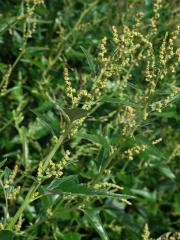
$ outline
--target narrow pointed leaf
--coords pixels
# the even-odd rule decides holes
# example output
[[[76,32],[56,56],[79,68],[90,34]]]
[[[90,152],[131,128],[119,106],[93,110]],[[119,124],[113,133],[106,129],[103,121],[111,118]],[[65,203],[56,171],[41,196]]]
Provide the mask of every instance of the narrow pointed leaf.
[[[115,193],[109,192],[105,190],[93,189],[95,188],[90,187],[85,184],[78,183],[78,179],[77,176],[73,175],[71,176],[60,178],[56,178],[44,189],[48,194],[48,192],[56,194],[69,193],[77,195],[96,196],[102,197],[106,197],[121,198],[121,199],[128,198],[133,198],[133,196],[122,194]]]
[[[102,240],[109,240],[108,236],[103,226],[99,215],[99,211],[92,209],[88,210],[86,210],[85,213],[86,218],[92,226],[98,233]]]
[[[80,108],[75,108],[71,109],[64,109],[64,112],[67,114],[71,121],[74,121],[82,118],[87,116],[88,112],[88,111],[85,110]]]
[[[34,110],[31,110],[40,120],[45,127],[50,131],[53,136],[57,136],[59,132],[57,131],[58,129],[58,127],[55,121],[55,120],[52,119],[47,116],[41,114]]]
[[[86,57],[88,64],[90,68],[91,72],[96,73],[96,69],[95,65],[93,61],[93,59],[91,55],[87,50],[86,52],[86,49],[81,46],[82,47],[80,47]]]
[[[162,174],[172,180],[176,178],[176,177],[169,167],[167,166],[159,166],[159,169]]]

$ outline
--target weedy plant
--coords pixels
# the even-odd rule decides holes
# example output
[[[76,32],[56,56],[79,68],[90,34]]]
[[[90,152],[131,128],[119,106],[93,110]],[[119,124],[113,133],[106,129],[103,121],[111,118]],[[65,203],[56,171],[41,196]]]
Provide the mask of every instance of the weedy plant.
[[[180,83],[179,79],[180,45],[179,39],[180,31],[178,3],[160,0],[150,1],[115,1],[82,0],[66,1],[23,0],[18,2],[8,1],[0,4],[0,43],[2,49],[0,67],[1,74],[0,93],[1,132],[0,141],[1,158],[0,169],[0,201],[1,205],[0,232],[0,239],[56,239],[70,240],[93,239],[112,240],[121,239],[179,239],[178,227],[180,210],[179,206],[180,196],[178,192],[178,159],[180,155],[179,108]],[[173,8],[173,17],[169,10]]]

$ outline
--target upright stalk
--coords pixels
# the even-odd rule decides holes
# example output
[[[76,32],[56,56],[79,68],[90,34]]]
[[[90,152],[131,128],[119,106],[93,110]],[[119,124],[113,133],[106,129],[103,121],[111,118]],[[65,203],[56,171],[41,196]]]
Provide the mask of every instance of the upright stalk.
[[[11,219],[7,227],[7,229],[12,230],[17,221],[22,214],[26,208],[27,206],[30,202],[34,194],[40,185],[40,183],[36,182],[35,181],[29,190],[22,204],[15,214]],[[67,136],[69,132],[69,127],[67,127],[63,135],[60,136],[57,142],[51,151],[47,156],[44,161],[43,168],[44,172],[47,169],[49,161],[51,160],[61,145],[64,140]]]

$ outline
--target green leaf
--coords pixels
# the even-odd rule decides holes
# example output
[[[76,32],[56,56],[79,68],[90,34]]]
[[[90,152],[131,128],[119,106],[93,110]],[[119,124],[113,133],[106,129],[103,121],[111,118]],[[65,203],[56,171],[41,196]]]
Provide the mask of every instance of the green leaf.
[[[30,46],[26,48],[26,51],[29,53],[33,54],[34,53],[48,51],[49,49],[50,48],[46,47],[32,46],[34,47]]]
[[[93,59],[91,55],[87,50],[86,52],[86,48],[85,50],[81,45],[80,47],[81,49],[85,55],[89,66],[92,73],[93,71],[94,75],[96,73],[96,69],[95,65],[93,61]]]
[[[97,163],[98,171],[99,173],[103,171],[107,167],[109,163],[109,158],[110,160],[109,155],[110,150],[109,146],[105,147],[101,147],[101,148],[97,157]]]
[[[46,129],[50,130],[51,134],[54,136],[58,136],[59,132],[58,129],[59,131],[59,127],[57,123],[56,119],[51,116],[46,115],[38,113],[37,111],[33,110],[31,110],[39,119],[42,123]]]
[[[60,178],[56,178],[49,184],[47,189],[50,190],[59,188],[60,186],[67,182],[70,184],[71,183],[78,183],[78,177],[75,175],[69,175],[71,176],[67,176]]]
[[[37,139],[36,140],[46,136],[50,133],[52,133],[49,129],[49,128],[45,126],[46,125],[40,122],[34,121],[36,122],[31,123],[29,126],[30,132],[33,139]]]
[[[13,16],[13,17],[4,18],[4,20],[1,19],[0,28],[0,34],[1,34],[7,30],[11,25],[12,24],[16,21],[16,17]]]
[[[161,166],[163,165],[159,166],[159,169],[162,174],[172,180],[175,179],[176,176],[174,174],[168,166]]]
[[[140,196],[149,200],[153,202],[156,200],[156,192],[149,192],[148,189],[142,189],[144,190],[138,189],[131,189],[131,192],[136,195]]]
[[[174,110],[174,111],[155,112],[151,115],[164,118],[173,118],[177,120],[177,121],[180,120],[180,117],[178,113]]]
[[[21,62],[27,63],[33,66],[35,66],[41,69],[42,71],[44,68],[44,67],[41,61],[34,60],[30,59],[21,59]]]
[[[80,134],[80,137],[84,139],[88,140],[96,144],[103,145],[107,145],[107,141],[104,137],[100,135],[86,134]]]
[[[65,234],[64,235],[64,240],[81,240],[81,235],[79,233],[69,232]]]
[[[85,110],[80,108],[76,108],[72,109],[64,109],[64,111],[68,116],[71,121],[74,121],[82,118],[87,116],[88,112],[88,111]]]
[[[0,240],[12,240],[14,238],[15,234],[15,233],[9,230],[1,230],[0,233]]]
[[[78,179],[76,175],[71,175],[73,176],[69,176],[61,178],[56,178],[51,182],[49,186],[46,187],[45,192],[49,192],[57,194],[65,193],[69,193],[77,195],[96,196],[102,197],[106,197],[121,198],[121,199],[128,198],[133,198],[133,197],[128,195],[120,194],[109,192],[105,190],[101,190],[95,189],[90,187],[85,184],[82,184],[78,182]]]
[[[4,159],[4,160],[0,162],[0,168],[2,168],[6,162],[7,160],[8,159]]]
[[[146,153],[150,155],[154,156],[158,159],[166,159],[164,155],[156,146],[152,144],[152,142],[147,139],[147,138],[142,135],[138,134],[140,135],[136,136],[136,139],[137,143],[142,144],[144,144],[148,146],[147,150],[146,148]]]
[[[109,240],[109,238],[102,224],[99,214],[99,210],[91,209],[84,211],[86,219],[87,219],[92,226],[98,233],[102,240]]]
[[[101,146],[99,153],[97,157],[97,167],[99,172],[103,171],[107,166],[109,162],[109,161],[110,145],[108,141],[105,137],[100,135],[86,134],[81,134],[80,137],[84,139],[86,139],[92,142]]]
[[[66,208],[63,206],[61,206],[62,203],[61,202],[53,209],[52,216],[51,218],[56,219],[65,221],[73,219],[72,218],[72,213],[74,213],[74,208],[69,208],[71,207]]]
[[[137,107],[137,104],[129,101],[130,100],[120,99],[116,98],[107,96],[103,96],[100,100],[100,102],[110,103],[114,104],[118,104],[125,105],[133,107]]]
[[[6,166],[2,174],[2,175],[4,179],[4,182],[6,182],[11,174],[12,174],[12,171],[7,167]]]
[[[66,57],[70,58],[79,59],[77,60],[82,59],[84,58],[84,54],[80,51],[75,50],[70,47],[66,50]]]

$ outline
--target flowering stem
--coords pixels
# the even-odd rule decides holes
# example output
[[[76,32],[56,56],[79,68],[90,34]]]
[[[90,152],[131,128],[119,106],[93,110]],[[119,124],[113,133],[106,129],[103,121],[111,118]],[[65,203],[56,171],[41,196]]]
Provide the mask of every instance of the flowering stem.
[[[30,189],[29,190],[22,204],[15,214],[11,219],[7,227],[7,229],[12,230],[17,221],[22,214],[26,208],[27,206],[30,202],[34,194],[40,185],[40,183],[34,182]],[[49,162],[53,157],[61,145],[64,140],[67,136],[69,132],[69,126],[68,126],[65,131],[63,135],[60,136],[57,142],[51,151],[47,156],[44,161],[43,170],[45,171],[47,167]]]

